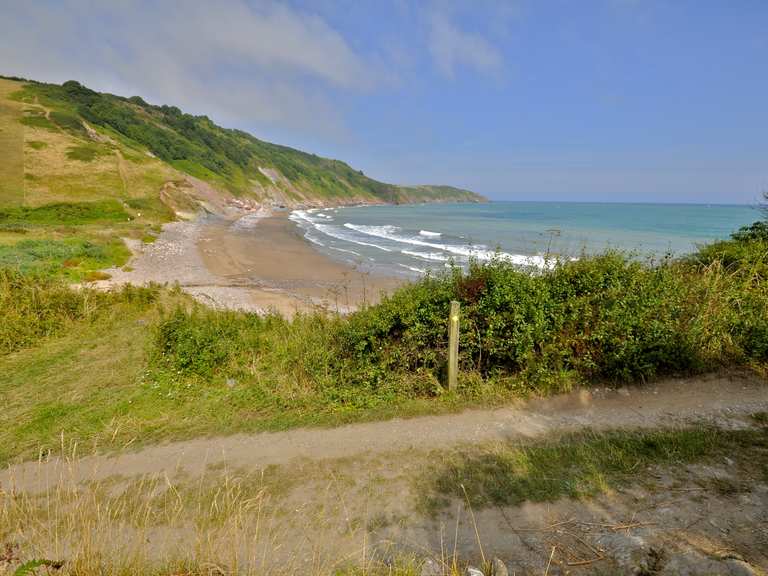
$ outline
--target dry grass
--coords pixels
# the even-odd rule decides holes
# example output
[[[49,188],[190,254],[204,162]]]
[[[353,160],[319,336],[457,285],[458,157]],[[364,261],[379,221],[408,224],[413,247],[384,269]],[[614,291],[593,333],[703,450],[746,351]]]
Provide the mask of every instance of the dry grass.
[[[282,498],[286,488],[298,479],[286,471],[264,470],[246,473],[212,469],[192,481],[181,475],[154,474],[127,478],[115,476],[83,483],[75,481],[76,449],[62,444],[61,453],[65,464],[54,477],[49,477],[42,460],[35,475],[43,488],[39,491],[0,490],[0,543],[11,543],[16,564],[43,558],[62,564],[62,574],[92,575],[155,574],[191,575],[338,574],[349,571],[359,574],[380,574],[385,559],[370,547],[365,526],[347,523],[349,532],[338,533],[339,510],[331,513],[323,506],[294,508]],[[416,563],[405,560],[395,574],[417,574]],[[332,487],[331,501],[344,501],[343,484]],[[337,537],[351,542],[344,554],[330,543]]]
[[[98,141],[55,128],[46,118],[50,111],[36,101],[18,102],[10,97],[22,87],[22,83],[0,80],[0,141],[3,152],[0,156],[0,202],[4,196],[13,199],[13,203],[34,206],[58,202],[81,202],[114,198],[122,200],[147,199],[159,203],[160,190],[166,182],[180,179],[179,173],[162,162],[130,148],[121,141],[102,130],[98,133]],[[156,206],[142,218],[160,222],[169,219],[169,214]],[[41,120],[39,126],[34,123],[20,124],[22,117]],[[16,190],[13,196],[5,190]]]
[[[51,131],[43,128],[26,126],[27,138],[37,142],[43,142],[46,146],[36,149],[28,146],[25,152],[25,170],[27,177],[27,204],[34,206],[57,202],[82,202],[118,197],[122,189],[122,185],[114,154],[105,153],[88,162],[69,157],[68,152],[83,142],[68,133]]]
[[[665,538],[681,528],[691,541],[715,537],[712,551],[732,544],[759,566],[759,534],[725,537],[706,523],[689,532],[691,517],[701,506],[695,500],[709,497],[711,505],[735,505],[733,490],[722,490],[723,482],[713,483],[712,471],[722,466],[724,454],[733,460],[729,472],[746,481],[737,494],[754,498],[766,483],[756,458],[764,460],[763,428],[711,434],[711,443],[692,457],[666,460],[646,450],[657,438],[657,432],[618,432],[604,436],[609,440],[620,435],[643,439],[644,445],[627,443],[635,469],[648,472],[620,481],[613,476],[613,464],[603,456],[583,462],[581,451],[594,451],[594,438],[562,447],[562,458],[545,463],[547,473],[569,484],[585,474],[605,476],[601,500],[562,498],[560,493],[547,495],[549,505],[532,504],[542,495],[530,486],[523,507],[488,508],[483,503],[473,504],[479,486],[457,482],[448,492],[452,500],[438,521],[420,515],[409,485],[427,480],[430,465],[453,457],[448,451],[431,454],[396,453],[331,460],[295,461],[285,465],[243,470],[211,465],[194,477],[170,465],[165,472],[152,474],[108,468],[106,461],[89,460],[85,473],[75,445],[61,442],[56,463],[42,459],[10,474],[0,491],[0,571],[3,575],[2,544],[9,544],[15,566],[35,558],[63,562],[61,575],[231,575],[294,574],[419,575],[426,558],[441,576],[464,574],[467,560],[487,567],[502,545],[502,557],[526,574],[541,574],[550,563],[554,570],[579,566],[604,568],[610,574],[613,558],[600,543],[600,534],[635,533],[657,537],[674,549]],[[686,451],[693,434],[710,434],[712,428],[693,428],[667,432],[667,447],[676,455]],[[680,510],[681,518],[652,514],[654,500]],[[548,442],[533,442],[526,449],[530,455],[539,452],[542,460],[552,455]],[[519,473],[509,470],[497,482],[500,486]],[[526,534],[526,541],[514,547],[515,535]],[[761,506],[753,501],[744,518]],[[733,519],[740,519],[739,509],[730,511]],[[631,485],[621,497],[621,483]],[[748,518],[748,529],[760,520]],[[669,502],[670,495],[685,502]]]
[[[20,103],[8,99],[9,95],[18,90],[21,85],[16,82],[0,79],[0,205],[14,205],[22,202],[24,193],[24,128],[20,121],[22,113],[22,107]]]

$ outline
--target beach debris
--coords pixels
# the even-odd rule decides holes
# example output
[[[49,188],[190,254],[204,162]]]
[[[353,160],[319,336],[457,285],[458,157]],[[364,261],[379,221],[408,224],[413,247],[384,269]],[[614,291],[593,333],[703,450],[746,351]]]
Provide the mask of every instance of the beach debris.
[[[471,566],[467,566],[465,573],[465,576],[485,576],[483,572],[483,571],[478,568]]]

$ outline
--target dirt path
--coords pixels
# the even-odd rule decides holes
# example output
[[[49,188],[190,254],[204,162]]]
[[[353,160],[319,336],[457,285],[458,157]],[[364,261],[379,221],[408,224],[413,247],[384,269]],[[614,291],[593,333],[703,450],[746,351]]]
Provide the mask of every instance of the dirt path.
[[[401,452],[446,449],[468,443],[480,443],[498,440],[532,439],[554,433],[583,429],[642,428],[670,426],[693,420],[710,420],[721,425],[730,425],[751,413],[768,410],[768,384],[752,374],[730,374],[671,380],[641,387],[586,390],[491,410],[470,410],[454,414],[356,424],[332,429],[299,429],[281,432],[198,439],[154,446],[124,454],[89,456],[71,464],[55,460],[41,464],[36,462],[16,466],[0,474],[0,485],[8,486],[12,478],[16,487],[33,491],[43,477],[52,478],[66,465],[68,478],[97,480],[116,475],[125,477],[149,474],[200,476],[210,467],[228,466],[239,469],[263,469],[271,465],[282,465],[298,459],[325,460]]]
[[[478,565],[484,556],[502,558],[512,574],[656,574],[660,576],[687,574],[763,575],[768,567],[768,486],[762,476],[745,474],[745,460],[764,457],[762,452],[732,453],[700,463],[638,468],[636,481],[624,486],[607,482],[600,494],[585,499],[530,499],[514,505],[481,506],[469,512],[463,499],[448,495],[436,511],[427,513],[420,503],[434,493],[434,482],[451,450],[467,444],[490,447],[494,441],[531,439],[584,428],[601,429],[675,426],[692,421],[709,421],[723,428],[755,430],[749,415],[768,410],[768,383],[749,373],[667,381],[636,388],[585,391],[491,410],[471,410],[456,414],[359,424],[332,429],[307,429],[176,442],[118,455],[99,455],[73,461],[56,460],[15,466],[0,474],[0,518],[8,518],[13,539],[41,555],[73,559],[77,554],[156,561],[194,554],[202,564],[247,566],[258,574],[334,574],[340,566],[407,557],[448,564],[453,556]]]

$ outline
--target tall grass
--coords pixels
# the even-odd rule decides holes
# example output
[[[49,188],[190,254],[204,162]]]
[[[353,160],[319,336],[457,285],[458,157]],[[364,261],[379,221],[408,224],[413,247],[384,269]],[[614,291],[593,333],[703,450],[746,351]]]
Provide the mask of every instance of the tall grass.
[[[92,476],[80,477],[76,468],[81,464],[76,449],[62,446],[57,467],[50,461],[31,464],[18,476],[12,470],[0,493],[0,545],[9,544],[7,564],[21,566],[42,558],[61,567],[59,574],[85,576],[120,576],[153,574],[158,576],[235,575],[243,576],[309,574],[318,575],[347,574],[391,574],[378,550],[369,547],[366,524],[352,525],[328,541],[320,531],[340,521],[334,512],[305,505],[289,510],[281,498],[283,476],[272,477],[269,470],[246,472],[210,469],[198,477],[171,476],[166,473],[100,478],[94,469]],[[401,561],[397,574],[418,574],[416,563]],[[0,575],[5,566],[0,555]],[[446,566],[445,576],[455,574]]]
[[[157,288],[106,293],[73,291],[54,280],[35,279],[17,272],[4,272],[0,284],[0,371],[5,370],[0,389],[14,400],[2,418],[7,425],[0,433],[0,459],[26,457],[40,449],[49,449],[64,423],[84,440],[101,442],[116,435],[121,442],[146,442],[205,434],[280,429],[302,425],[335,425],[351,421],[448,410],[467,405],[500,403],[518,395],[555,393],[593,382],[622,383],[750,365],[763,369],[768,361],[768,293],[759,258],[726,267],[720,260],[639,262],[621,254],[611,253],[562,264],[552,270],[532,275],[504,262],[492,262],[427,278],[401,289],[379,303],[349,315],[301,314],[292,319],[207,309],[180,295],[165,294]],[[448,309],[453,298],[462,302],[459,387],[454,392],[444,389]],[[51,385],[70,391],[66,397],[51,397]],[[130,347],[114,350],[130,334]],[[31,349],[3,360],[3,353]]]
[[[35,344],[43,338],[58,334],[77,321],[90,321],[97,317],[99,312],[119,301],[127,301],[148,304],[156,298],[158,290],[156,286],[148,289],[128,287],[119,292],[107,293],[87,289],[73,290],[65,284],[48,276],[27,275],[9,268],[0,268],[0,356]]]

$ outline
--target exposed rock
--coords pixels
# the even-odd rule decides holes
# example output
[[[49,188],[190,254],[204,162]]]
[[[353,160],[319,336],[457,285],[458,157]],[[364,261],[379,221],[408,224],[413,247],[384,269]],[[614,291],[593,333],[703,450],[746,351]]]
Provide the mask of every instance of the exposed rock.
[[[619,533],[601,535],[598,539],[599,544],[614,560],[618,566],[627,570],[633,570],[635,574],[640,571],[648,556],[649,548],[645,540],[637,535],[631,535]]]
[[[656,572],[660,575],[667,576],[697,576],[703,574],[716,574],[726,576],[755,576],[756,572],[748,563],[742,560],[733,559],[719,560],[711,558],[695,551],[673,555],[665,564],[663,570]]]
[[[724,565],[728,567],[728,573],[732,576],[755,576],[757,573],[750,564],[742,560],[736,559],[728,559],[723,562]]]

